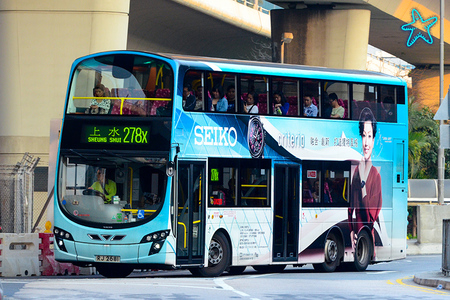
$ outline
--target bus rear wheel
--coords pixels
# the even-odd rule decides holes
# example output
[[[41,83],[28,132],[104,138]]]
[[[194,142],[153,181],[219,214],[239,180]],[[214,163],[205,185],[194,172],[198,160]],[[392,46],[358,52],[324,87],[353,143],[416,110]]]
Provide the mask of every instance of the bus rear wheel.
[[[334,272],[339,264],[341,254],[341,250],[342,246],[333,233],[329,233],[327,237],[325,244],[324,250],[325,256],[325,262],[318,264],[313,264],[314,270],[321,272]]]
[[[369,235],[366,231],[361,231],[358,235],[358,236],[355,249],[354,260],[354,268],[358,271],[363,271],[367,268],[369,263],[373,252],[373,244]]]
[[[133,267],[124,265],[112,264],[100,264],[95,266],[98,272],[99,273],[103,276],[109,278],[124,278],[131,274],[134,269]]]
[[[199,275],[205,277],[215,277],[219,276],[229,267],[230,261],[230,248],[227,240],[225,236],[222,232],[217,232],[213,237],[210,243],[208,257],[208,266],[200,269],[192,270],[190,271],[195,275]]]

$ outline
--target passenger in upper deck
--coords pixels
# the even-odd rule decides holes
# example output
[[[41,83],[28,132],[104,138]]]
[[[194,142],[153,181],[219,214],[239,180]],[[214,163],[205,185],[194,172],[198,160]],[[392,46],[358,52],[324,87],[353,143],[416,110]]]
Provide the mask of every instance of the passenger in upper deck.
[[[277,115],[287,115],[287,113],[289,109],[289,104],[286,99],[282,91],[278,91],[274,93],[274,114]]]
[[[227,87],[226,98],[227,96],[228,106],[228,111],[233,112],[235,111],[235,107],[236,105],[235,100],[236,102],[235,93],[235,87],[234,85],[230,85]]]
[[[226,112],[228,108],[228,102],[226,98],[224,96],[223,87],[219,85],[215,85],[211,91],[212,96],[210,108],[211,111],[215,111]]]
[[[250,92],[247,95],[244,105],[244,112],[247,113],[254,114],[258,114],[259,112],[258,106],[257,105],[258,97],[256,93]]]
[[[195,111],[199,111],[203,110],[203,89],[202,85],[198,85],[196,89],[195,88],[196,104],[194,109]]]
[[[333,118],[343,118],[345,113],[345,111],[344,107],[340,106],[338,102],[338,97],[336,93],[331,93],[329,96],[329,98],[332,109],[330,117]]]
[[[395,102],[393,98],[394,97],[389,96],[385,97],[381,105],[381,121],[394,122],[396,119],[395,108]]]
[[[196,103],[196,97],[191,93],[192,91],[191,85],[187,84],[183,87],[183,106],[184,110],[191,111],[195,109]]]
[[[318,112],[318,108],[312,102],[313,96],[310,94],[306,94],[303,99],[304,101],[304,116],[313,117],[317,117]]]
[[[111,106],[111,101],[108,99],[101,99],[106,96],[105,93],[105,88],[103,84],[100,84],[93,89],[93,94],[95,98],[91,100],[90,106],[87,110],[86,108],[85,114],[108,114]]]

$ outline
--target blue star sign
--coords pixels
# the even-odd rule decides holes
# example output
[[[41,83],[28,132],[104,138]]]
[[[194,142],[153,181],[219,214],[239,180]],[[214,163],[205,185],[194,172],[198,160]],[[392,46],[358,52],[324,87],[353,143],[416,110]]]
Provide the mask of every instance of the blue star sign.
[[[432,17],[426,20],[423,19],[419,12],[414,8],[412,11],[412,22],[401,26],[402,30],[406,31],[410,30],[411,32],[407,42],[407,46],[410,47],[418,40],[416,39],[422,38],[426,43],[431,44],[434,42],[430,33],[430,28],[437,22],[438,18],[436,17]],[[426,34],[422,33],[421,31],[425,32]]]

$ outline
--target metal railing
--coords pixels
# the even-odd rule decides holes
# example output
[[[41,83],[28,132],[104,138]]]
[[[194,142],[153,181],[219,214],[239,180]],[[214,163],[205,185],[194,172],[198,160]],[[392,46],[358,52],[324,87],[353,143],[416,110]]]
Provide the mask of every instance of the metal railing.
[[[438,200],[437,179],[408,179],[408,205],[429,204],[437,204]],[[450,202],[450,179],[444,179],[444,199],[446,203]]]
[[[270,10],[264,8],[260,6],[259,7],[258,0],[235,0],[236,2],[259,11],[265,14],[271,15],[270,14]]]
[[[31,233],[33,218],[33,205],[34,183],[34,170],[40,159],[25,153],[23,159],[15,165],[4,165],[0,166],[0,223],[3,233]]]
[[[450,239],[449,234],[450,236],[450,219],[444,219],[443,222],[443,227],[442,248],[442,272],[445,276],[449,276],[450,274]]]

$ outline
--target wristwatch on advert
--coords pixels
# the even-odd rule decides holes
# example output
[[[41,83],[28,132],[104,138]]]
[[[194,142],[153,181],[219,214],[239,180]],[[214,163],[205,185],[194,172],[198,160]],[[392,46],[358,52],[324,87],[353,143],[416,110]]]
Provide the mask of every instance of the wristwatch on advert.
[[[263,125],[260,120],[258,116],[252,116],[249,121],[248,126],[248,138],[247,136],[248,142],[249,152],[253,158],[260,158],[263,153],[265,143],[264,138],[264,132]]]

